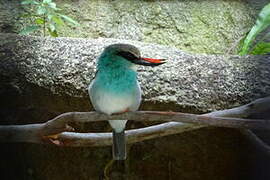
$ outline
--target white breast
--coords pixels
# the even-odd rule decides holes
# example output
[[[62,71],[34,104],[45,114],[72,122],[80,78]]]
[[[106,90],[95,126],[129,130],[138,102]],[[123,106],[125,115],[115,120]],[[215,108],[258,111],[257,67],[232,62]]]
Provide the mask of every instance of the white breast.
[[[114,113],[121,113],[127,110],[130,111],[136,111],[139,107],[141,100],[141,91],[139,85],[137,81],[137,86],[135,91],[131,94],[120,95],[120,94],[116,95],[101,89],[97,89],[94,84],[95,80],[91,82],[91,83],[88,90],[92,104],[96,111],[97,111],[110,115]],[[109,121],[110,124],[115,131],[120,132],[125,128],[126,120],[112,120],[114,121]]]

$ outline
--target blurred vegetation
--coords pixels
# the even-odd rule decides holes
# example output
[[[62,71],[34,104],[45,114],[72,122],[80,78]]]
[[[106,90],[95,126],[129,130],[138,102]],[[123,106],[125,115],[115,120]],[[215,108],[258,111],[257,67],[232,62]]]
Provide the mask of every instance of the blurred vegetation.
[[[32,23],[29,25],[23,28],[20,32],[20,34],[25,35],[29,34],[38,30],[42,31],[43,36],[46,36],[46,32],[48,32],[50,36],[56,37],[58,36],[58,32],[60,28],[61,27],[67,23],[73,26],[79,26],[79,23],[73,19],[61,13],[61,9],[57,7],[56,3],[51,0],[43,0],[39,1],[33,0],[25,0],[20,3],[25,7],[26,14],[24,14],[20,17],[30,19]]]
[[[270,3],[263,8],[259,14],[255,24],[244,39],[240,44],[240,48],[239,55],[245,55],[250,54],[257,55],[261,55],[270,53],[270,42],[267,42],[267,40],[270,36],[270,32],[267,32],[263,35],[262,36],[263,31],[270,27]]]

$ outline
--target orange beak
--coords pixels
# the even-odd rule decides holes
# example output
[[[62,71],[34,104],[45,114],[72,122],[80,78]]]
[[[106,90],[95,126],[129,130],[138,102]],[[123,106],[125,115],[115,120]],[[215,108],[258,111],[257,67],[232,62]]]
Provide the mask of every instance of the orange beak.
[[[141,58],[139,59],[135,62],[133,62],[140,65],[149,66],[156,66],[166,63],[165,59],[159,59],[145,58]]]

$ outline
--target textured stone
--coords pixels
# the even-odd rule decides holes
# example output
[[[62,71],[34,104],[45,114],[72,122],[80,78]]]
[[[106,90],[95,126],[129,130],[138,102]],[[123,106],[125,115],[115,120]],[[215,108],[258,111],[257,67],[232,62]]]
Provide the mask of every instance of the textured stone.
[[[0,39],[0,56],[1,60],[0,67],[0,75],[8,77],[19,83],[17,85],[18,89],[23,90],[22,85],[29,83],[48,90],[52,93],[61,96],[67,96],[81,98],[88,98],[87,91],[88,86],[95,73],[95,60],[105,46],[115,43],[129,43],[137,46],[145,57],[162,58],[167,59],[167,63],[163,65],[153,68],[145,67],[139,67],[139,78],[143,93],[143,98],[145,103],[154,105],[157,104],[171,104],[180,109],[190,109],[194,112],[205,112],[211,110],[227,108],[246,103],[254,99],[270,95],[270,56],[248,56],[244,57],[234,56],[200,55],[188,54],[173,48],[157,45],[121,40],[100,38],[96,39],[62,38],[47,38],[24,36],[19,36],[12,34],[1,34]]]
[[[267,0],[237,0],[232,1],[224,0],[205,0],[201,1],[197,0],[193,1],[187,0],[153,1],[143,0],[145,1],[123,0],[106,1],[92,0],[77,1],[59,0],[55,2],[62,8],[64,13],[76,19],[82,26],[76,27],[71,27],[67,26],[60,29],[60,36],[69,37],[100,38],[98,37],[124,39],[174,46],[185,51],[200,53],[217,54],[225,53],[241,38],[247,33],[254,23],[257,12],[269,1]],[[15,0],[3,0],[0,9],[0,32],[18,32],[23,23],[25,25],[31,21],[18,18],[23,13],[21,5]]]

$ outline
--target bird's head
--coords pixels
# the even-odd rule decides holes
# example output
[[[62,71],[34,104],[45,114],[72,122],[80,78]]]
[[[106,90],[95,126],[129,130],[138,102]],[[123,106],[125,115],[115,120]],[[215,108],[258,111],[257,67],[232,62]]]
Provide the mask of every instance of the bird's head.
[[[106,47],[102,53],[99,59],[98,64],[99,67],[103,66],[110,67],[122,67],[120,66],[128,67],[132,67],[134,64],[148,66],[157,66],[165,63],[165,59],[159,59],[145,58],[141,57],[140,52],[135,46],[127,44],[114,44]]]

